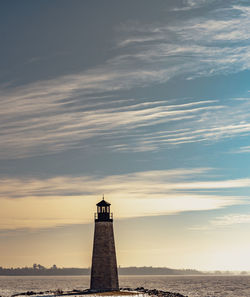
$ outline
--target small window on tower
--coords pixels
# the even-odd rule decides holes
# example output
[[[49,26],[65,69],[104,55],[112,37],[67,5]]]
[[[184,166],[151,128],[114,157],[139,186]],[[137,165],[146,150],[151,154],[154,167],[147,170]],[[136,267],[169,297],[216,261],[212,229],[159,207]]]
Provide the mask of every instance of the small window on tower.
[[[105,212],[105,207],[103,205],[102,210],[102,212]]]

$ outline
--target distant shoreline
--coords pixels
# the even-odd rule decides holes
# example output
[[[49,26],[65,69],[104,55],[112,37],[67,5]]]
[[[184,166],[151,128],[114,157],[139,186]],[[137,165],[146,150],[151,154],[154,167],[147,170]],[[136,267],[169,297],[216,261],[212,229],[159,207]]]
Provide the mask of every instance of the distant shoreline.
[[[15,275],[40,276],[44,275],[45,276],[56,275],[58,276],[63,275],[67,275],[71,276],[76,275],[90,275],[90,268],[58,268],[55,264],[52,268],[47,268],[39,264],[34,264],[33,267],[11,268],[4,268],[0,267],[0,275],[15,276]],[[197,270],[185,269],[182,270],[158,267],[119,267],[118,270],[119,275],[195,275],[202,275],[203,273]]]
[[[192,276],[221,275],[221,276],[240,275],[249,275],[249,273],[245,271],[237,272],[224,271],[206,272],[202,272],[197,270],[189,269],[173,269],[165,267],[119,267],[118,270],[119,275],[137,275],[148,276],[146,275],[175,276],[186,276],[184,275]],[[50,268],[47,268],[41,265],[34,264],[33,267],[11,268],[4,268],[0,267],[0,276],[72,276],[83,275],[87,276],[90,275],[90,268],[59,268],[54,265]]]

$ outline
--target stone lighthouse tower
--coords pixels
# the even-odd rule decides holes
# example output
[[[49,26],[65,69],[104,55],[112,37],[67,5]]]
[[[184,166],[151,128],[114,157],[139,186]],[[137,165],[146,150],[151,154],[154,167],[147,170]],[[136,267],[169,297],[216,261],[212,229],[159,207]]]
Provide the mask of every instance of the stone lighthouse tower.
[[[90,289],[94,291],[112,291],[119,290],[118,278],[116,256],[114,239],[113,226],[113,215],[110,211],[110,203],[106,202],[103,196],[103,200],[97,203],[97,212],[95,215],[95,227],[93,249],[92,261],[91,274],[91,280]]]

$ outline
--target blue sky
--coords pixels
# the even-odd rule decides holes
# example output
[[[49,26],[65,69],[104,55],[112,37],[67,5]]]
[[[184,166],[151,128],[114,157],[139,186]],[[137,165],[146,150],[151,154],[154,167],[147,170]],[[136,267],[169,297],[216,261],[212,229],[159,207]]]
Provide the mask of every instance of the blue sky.
[[[90,265],[94,205],[104,194],[114,210],[118,261],[120,265],[147,265],[180,268],[250,270],[250,263],[247,259],[250,242],[246,237],[250,222],[249,189],[250,117],[249,88],[250,60],[249,26],[250,7],[248,1],[181,0],[177,1],[83,1],[47,0],[26,1],[3,1],[0,13],[1,30],[0,35],[0,96],[1,100],[0,167],[1,233],[0,266],[32,265],[35,261],[44,265],[75,266],[82,267]]]

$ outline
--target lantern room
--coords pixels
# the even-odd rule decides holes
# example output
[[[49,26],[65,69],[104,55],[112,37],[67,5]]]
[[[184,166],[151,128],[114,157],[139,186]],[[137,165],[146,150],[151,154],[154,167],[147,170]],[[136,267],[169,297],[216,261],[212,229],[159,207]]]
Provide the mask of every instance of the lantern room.
[[[97,208],[97,213],[95,215],[95,221],[113,221],[113,215],[114,214],[110,213],[110,206],[111,204],[104,200],[104,196],[103,198],[100,202],[96,204]]]

